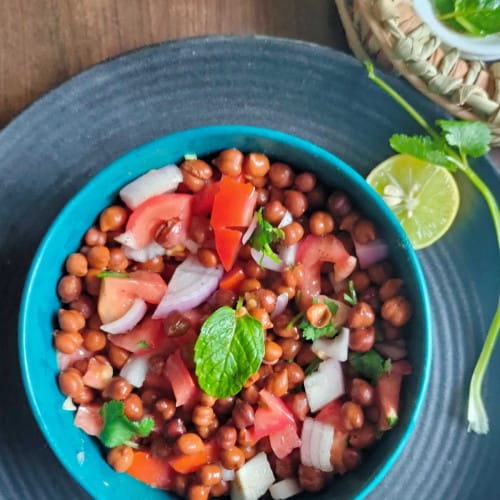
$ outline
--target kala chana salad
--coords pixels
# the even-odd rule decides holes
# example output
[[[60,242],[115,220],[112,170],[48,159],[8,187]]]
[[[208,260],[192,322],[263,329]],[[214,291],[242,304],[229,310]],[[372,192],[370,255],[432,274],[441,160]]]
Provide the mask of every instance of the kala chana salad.
[[[101,441],[109,466],[148,484],[196,500],[227,495],[234,499],[252,500],[268,494],[282,500],[303,491],[314,492],[360,465],[364,453],[397,424],[402,380],[411,370],[405,345],[405,326],[411,318],[411,306],[404,293],[404,284],[389,259],[388,247],[372,222],[340,191],[325,191],[312,173],[296,171],[283,162],[271,162],[266,155],[229,149],[204,160],[188,154],[179,166],[171,165],[148,172],[122,188],[115,203],[102,211],[94,226],[88,229],[77,252],[68,256],[57,290],[62,304],[54,337],[60,371],[57,382],[66,399],[62,409],[75,411],[74,425]]]

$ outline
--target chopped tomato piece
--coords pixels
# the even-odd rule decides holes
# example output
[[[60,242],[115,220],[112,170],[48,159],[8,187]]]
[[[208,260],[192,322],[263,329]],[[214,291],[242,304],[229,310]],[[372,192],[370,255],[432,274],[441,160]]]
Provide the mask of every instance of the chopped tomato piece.
[[[352,264],[349,254],[340,240],[330,234],[323,236],[319,236],[310,234],[299,242],[296,258],[296,263],[302,263],[304,270],[304,277],[300,285],[301,295],[304,305],[309,302],[321,292],[321,278],[320,271],[322,263],[329,262],[337,266],[344,267]]]
[[[138,480],[156,488],[165,489],[170,489],[175,478],[175,473],[171,467],[167,458],[165,457],[155,457],[151,455],[151,453],[143,451],[134,451],[134,458],[131,466],[126,472]]]
[[[187,474],[193,472],[197,470],[204,465],[208,463],[208,453],[205,447],[205,450],[189,455],[183,455],[183,454],[175,456],[169,459],[169,463],[172,468],[176,471],[183,474]]]
[[[334,428],[334,440],[332,445],[330,457],[332,466],[336,472],[343,474],[346,472],[346,468],[344,464],[343,454],[347,446],[348,433],[344,426],[341,414],[341,409],[343,402],[341,398],[337,398],[337,399],[325,405],[317,415],[316,419],[321,422],[331,424]]]
[[[270,434],[269,438],[271,447],[276,456],[280,459],[285,457],[291,453],[293,449],[300,447],[301,441],[297,433],[297,428],[295,423],[286,426],[283,430]]]
[[[376,398],[380,416],[378,426],[378,430],[387,430],[393,427],[397,422],[399,413],[400,392],[403,376],[411,374],[411,366],[407,360],[393,362],[391,372],[382,376],[379,380],[375,389]]]
[[[103,421],[100,414],[101,404],[93,403],[81,404],[77,409],[74,420],[74,425],[79,428],[89,435],[94,436],[99,436],[103,427]]]
[[[251,183],[240,182],[228,176],[223,176],[220,182],[220,190],[215,194],[211,217],[211,224],[214,229],[221,228],[245,228],[249,226],[253,217],[257,196],[255,188]]]
[[[317,415],[316,419],[321,422],[330,424],[334,427],[335,431],[339,430],[343,432],[346,432],[341,414],[341,409],[343,402],[341,398],[337,398],[329,403],[323,407]]]
[[[256,442],[263,437],[268,436],[274,433],[283,432],[286,427],[290,425],[296,425],[294,417],[291,411],[282,400],[263,388],[259,393],[260,397],[260,405],[255,413],[254,425],[250,430],[250,439]]]
[[[219,288],[223,290],[229,290],[237,292],[241,283],[246,277],[243,268],[237,265],[232,267],[229,271],[225,273],[221,280],[219,284]]]
[[[122,334],[107,335],[110,342],[117,346],[139,355],[148,353],[155,350],[161,346],[167,339],[164,332],[163,325],[163,320],[156,320],[146,316],[143,321],[129,332]]]
[[[193,196],[193,201],[192,210],[194,215],[207,215],[211,213],[214,202],[215,194],[219,191],[220,187],[220,182],[209,182],[205,187]]]
[[[158,304],[161,300],[167,289],[167,285],[160,275],[154,272],[146,271],[136,271],[130,273],[128,277],[106,277],[102,279],[99,296],[98,305],[98,313],[101,320],[104,324],[116,320],[125,314],[130,308],[135,298],[140,298],[149,303],[154,304]]]
[[[135,249],[141,249],[153,241],[160,225],[168,221],[173,221],[176,225],[176,230],[172,233],[176,235],[175,241],[171,241],[171,247],[186,240],[189,222],[191,215],[191,209],[193,198],[191,194],[184,194],[174,193],[158,195],[150,198],[137,207],[132,213],[127,221],[125,233],[116,238],[118,242]]]
[[[99,356],[99,358],[95,357],[90,357],[88,364],[87,369],[82,379],[85,385],[95,389],[102,390],[107,386],[113,376],[113,368],[106,358]]]
[[[167,378],[170,382],[173,390],[176,401],[176,406],[181,406],[189,403],[197,394],[198,390],[196,384],[183,359],[182,360],[181,350],[179,349],[168,357],[165,364],[164,373]]]
[[[242,236],[242,232],[236,229],[222,228],[214,229],[215,243],[217,252],[225,270],[228,271],[232,268],[237,257],[240,247],[240,243]]]

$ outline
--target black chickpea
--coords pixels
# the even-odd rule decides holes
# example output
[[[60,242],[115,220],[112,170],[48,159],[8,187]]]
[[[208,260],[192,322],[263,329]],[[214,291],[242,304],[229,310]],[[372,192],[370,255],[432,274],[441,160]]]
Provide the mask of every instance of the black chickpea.
[[[304,193],[308,193],[312,191],[316,186],[316,177],[313,173],[305,172],[296,176],[295,179],[294,185],[296,189]]]
[[[73,275],[66,275],[59,281],[57,290],[60,298],[63,303],[69,303],[74,301],[78,299],[82,291],[82,284],[80,278]]]
[[[381,317],[394,326],[399,327],[404,325],[411,319],[412,312],[410,304],[408,300],[401,296],[395,296],[385,302],[382,307],[381,312]]]
[[[282,228],[284,234],[284,238],[283,242],[289,246],[293,245],[299,242],[303,238],[304,234],[304,230],[303,226],[299,223],[294,221]]]
[[[106,208],[101,214],[99,220],[99,227],[102,232],[116,231],[122,228],[125,223],[127,216],[127,212],[125,208],[121,206],[116,205]]]
[[[299,191],[295,190],[287,190],[284,194],[284,204],[288,211],[295,217],[301,217],[306,211],[308,207],[308,203],[307,198],[304,194]]]
[[[244,157],[242,153],[236,149],[228,149],[223,151],[214,159],[212,163],[219,169],[221,173],[231,176],[236,177],[241,174],[242,170]]]
[[[124,472],[128,470],[131,466],[133,461],[134,456],[132,448],[128,446],[123,445],[111,449],[107,456],[107,460],[110,466],[118,472]]]
[[[85,276],[88,270],[88,264],[87,257],[81,253],[73,253],[66,259],[66,270],[68,274],[72,274],[80,278]]]
[[[269,178],[273,186],[280,189],[284,189],[289,187],[293,184],[294,180],[294,174],[290,166],[284,163],[277,162],[272,164],[269,171]]]
[[[311,233],[315,235],[322,236],[332,232],[334,228],[334,221],[332,216],[326,212],[322,211],[316,211],[310,216],[309,221],[309,228]]]
[[[286,212],[286,208],[281,202],[277,200],[273,200],[268,202],[264,207],[263,215],[265,219],[269,222],[274,225],[278,225],[281,221]]]
[[[270,164],[269,159],[265,155],[258,153],[249,153],[245,158],[243,164],[243,169],[246,174],[252,177],[257,177],[261,178],[267,175],[270,169]]]
[[[335,191],[337,192],[332,193],[328,199],[327,204],[329,210],[332,215],[338,218],[342,218],[348,214],[351,210],[351,202],[349,198],[345,193],[340,191]]]

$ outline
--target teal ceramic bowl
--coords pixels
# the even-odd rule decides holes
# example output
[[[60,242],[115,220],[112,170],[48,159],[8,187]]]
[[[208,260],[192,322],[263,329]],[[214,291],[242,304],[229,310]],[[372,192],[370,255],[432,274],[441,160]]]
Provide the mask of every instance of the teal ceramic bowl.
[[[430,306],[426,284],[419,260],[395,217],[385,204],[357,172],[332,154],[304,140],[273,130],[242,126],[214,126],[188,130],[163,137],[132,151],[115,161],[92,179],[63,209],[46,234],[35,256],[25,286],[20,313],[19,334],[20,361],[26,390],[33,412],[48,443],[67,470],[93,498],[140,498],[157,499],[169,497],[166,492],[148,487],[127,475],[114,472],[106,462],[103,450],[97,440],[89,437],[73,425],[73,412],[62,410],[63,397],[58,388],[56,379],[58,371],[52,340],[53,321],[60,304],[55,291],[67,256],[78,248],[83,234],[91,226],[102,209],[112,203],[121,187],[144,172],[171,163],[179,162],[187,151],[201,157],[229,147],[235,147],[244,151],[258,151],[302,169],[314,172],[325,186],[345,190],[365,213],[375,222],[391,248],[391,258],[405,282],[414,311],[408,343],[409,356],[414,372],[404,380],[399,424],[370,450],[360,468],[340,479],[315,498],[362,498],[374,489],[395,462],[413,431],[425,397],[429,379],[432,354]]]

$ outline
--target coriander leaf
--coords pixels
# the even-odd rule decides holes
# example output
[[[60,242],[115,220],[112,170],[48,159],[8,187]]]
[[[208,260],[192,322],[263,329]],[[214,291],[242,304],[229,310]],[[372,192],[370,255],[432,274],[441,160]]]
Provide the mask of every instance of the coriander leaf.
[[[260,322],[247,314],[237,317],[235,310],[227,306],[223,306],[215,311],[202,325],[194,350],[194,359],[196,366],[196,373],[201,389],[211,396],[223,398],[237,394],[251,375],[257,371],[261,364],[264,354],[264,332]]]
[[[323,327],[319,328],[315,327],[305,319],[297,326],[302,330],[302,334],[304,339],[313,341],[320,337],[324,337],[331,338],[336,336],[338,332],[337,328],[330,322]]]
[[[344,293],[343,298],[344,296],[344,300],[352,306],[356,305],[358,301],[356,291],[352,280],[350,280],[348,284],[349,292],[350,293]]]
[[[113,400],[105,403],[100,410],[100,414],[103,419],[104,424],[100,436],[101,441],[106,447],[111,448],[124,444],[129,441],[132,437],[147,437],[150,433],[154,426],[154,422],[152,418],[144,418],[139,422],[134,422],[128,419],[124,413],[124,402]]]
[[[491,138],[491,133],[489,127],[485,124],[481,122],[471,122],[448,120],[439,120],[435,122],[443,131],[445,139],[450,146],[454,146],[458,148],[461,154],[471,156],[475,158],[479,157],[485,154],[489,151],[489,145]]]
[[[338,309],[338,305],[332,300],[328,299],[325,299],[324,302],[325,306],[326,304],[333,317],[337,313]]]
[[[270,245],[273,243],[280,241],[284,239],[284,232],[280,229],[275,227],[263,218],[263,206],[256,212],[257,220],[257,226],[249,241],[251,247],[262,252],[276,263],[281,263],[279,258],[272,249]]]
[[[99,273],[96,276],[101,279],[109,277],[126,278],[130,277],[128,273],[126,273],[118,272],[114,271],[103,271]]]
[[[398,420],[398,417],[396,416],[388,416],[387,419],[387,423],[389,426],[391,428],[395,426]]]
[[[364,353],[354,353],[349,359],[351,366],[368,378],[371,379],[372,383],[377,383],[380,377],[386,373],[389,373],[391,369],[391,364],[390,360],[382,358],[375,350],[372,349]]]
[[[150,346],[146,341],[142,340],[138,342],[137,341],[137,346],[141,348],[142,349],[150,349]]]
[[[407,154],[421,160],[445,167],[452,171],[456,171],[456,166],[449,158],[443,150],[444,142],[427,136],[410,136],[402,134],[394,134],[389,141],[392,148],[396,151],[403,154]]]
[[[307,365],[304,370],[304,374],[305,376],[309,375],[317,370],[321,361],[319,358],[316,358]]]

